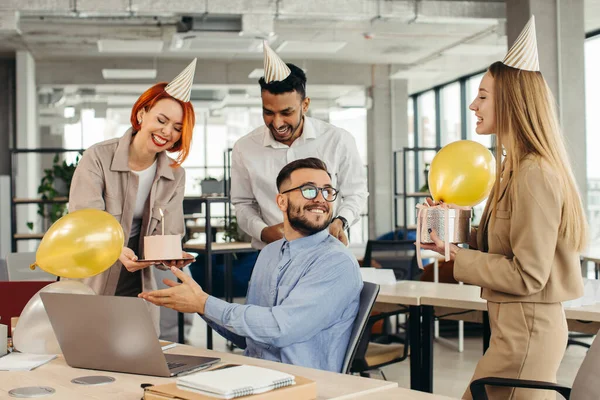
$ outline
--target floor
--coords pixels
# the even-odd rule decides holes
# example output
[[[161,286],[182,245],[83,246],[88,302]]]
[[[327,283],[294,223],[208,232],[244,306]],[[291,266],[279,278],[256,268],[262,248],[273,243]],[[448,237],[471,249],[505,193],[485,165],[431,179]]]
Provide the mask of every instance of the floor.
[[[436,342],[434,346],[434,393],[441,394],[452,397],[460,398],[469,382],[478,360],[482,352],[482,338],[465,338],[464,351],[461,353],[447,344]],[[569,346],[566,352],[558,374],[558,382],[566,385],[571,386],[585,355],[586,349],[580,346]],[[408,360],[382,368],[388,380],[398,382],[400,387],[410,388],[410,372]],[[206,341],[206,325],[199,315],[194,315],[191,329],[187,338],[188,344],[204,348]],[[227,351],[225,340],[217,334],[213,333],[214,350]],[[381,375],[376,372],[372,373],[373,378],[381,379]],[[583,339],[589,343],[590,339]],[[241,353],[240,349],[236,351]]]

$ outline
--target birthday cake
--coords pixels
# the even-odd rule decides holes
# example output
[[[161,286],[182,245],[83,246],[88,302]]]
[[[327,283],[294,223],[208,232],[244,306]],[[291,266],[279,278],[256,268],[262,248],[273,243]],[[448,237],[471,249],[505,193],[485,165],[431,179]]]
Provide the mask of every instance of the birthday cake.
[[[144,237],[144,255],[146,260],[169,260],[180,259],[182,256],[181,235],[156,235],[154,236],[148,236]]]

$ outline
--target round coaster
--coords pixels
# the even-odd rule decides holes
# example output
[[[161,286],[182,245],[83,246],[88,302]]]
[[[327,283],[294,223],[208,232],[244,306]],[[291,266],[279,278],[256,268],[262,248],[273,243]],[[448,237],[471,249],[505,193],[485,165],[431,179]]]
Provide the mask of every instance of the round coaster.
[[[82,377],[78,377],[71,380],[71,382],[75,384],[86,385],[98,385],[107,384],[115,381],[115,378],[108,376],[84,376]]]
[[[13,389],[8,392],[11,397],[24,398],[36,398],[48,396],[52,395],[56,391],[53,388],[44,386],[34,386],[30,387],[24,387]]]

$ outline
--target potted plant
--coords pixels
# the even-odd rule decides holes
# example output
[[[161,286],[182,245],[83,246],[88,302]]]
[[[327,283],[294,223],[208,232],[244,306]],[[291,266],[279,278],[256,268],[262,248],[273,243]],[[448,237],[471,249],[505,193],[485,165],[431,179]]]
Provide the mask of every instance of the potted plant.
[[[227,242],[239,242],[243,241],[239,233],[237,221],[235,216],[231,216],[229,224],[225,219],[224,238]]]
[[[428,193],[430,192],[429,187],[428,177],[430,168],[430,163],[425,163],[424,175],[425,179],[425,183],[419,190],[419,192],[424,193]]]
[[[68,165],[66,161],[59,162],[59,157],[57,153],[53,160],[53,167],[44,170],[44,175],[41,180],[38,189],[38,194],[40,194],[42,200],[52,200],[58,197],[67,197],[69,194],[71,182],[77,165],[80,159],[80,155],[77,155],[75,162]],[[42,203],[38,205],[38,214],[51,225],[67,213],[67,207],[65,203]],[[33,223],[28,221],[27,225],[30,230],[33,230]]]
[[[215,178],[209,176],[201,180],[200,185],[201,183],[201,189],[202,195],[217,194],[224,194],[224,186],[222,180],[218,180]]]

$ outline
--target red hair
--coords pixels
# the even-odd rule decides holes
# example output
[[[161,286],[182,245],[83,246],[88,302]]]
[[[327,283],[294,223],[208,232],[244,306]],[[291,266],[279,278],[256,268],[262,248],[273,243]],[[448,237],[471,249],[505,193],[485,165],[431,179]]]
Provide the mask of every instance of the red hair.
[[[175,161],[170,166],[174,168],[180,166],[188,156],[190,151],[193,129],[195,125],[195,113],[191,102],[184,102],[173,97],[164,90],[168,83],[162,82],[153,86],[144,92],[138,99],[134,105],[131,112],[130,121],[134,131],[137,132],[142,128],[138,120],[138,114],[140,110],[149,111],[160,99],[171,99],[176,101],[181,105],[183,112],[181,135],[180,139],[176,142],[172,148],[166,151],[173,152],[180,152]]]

